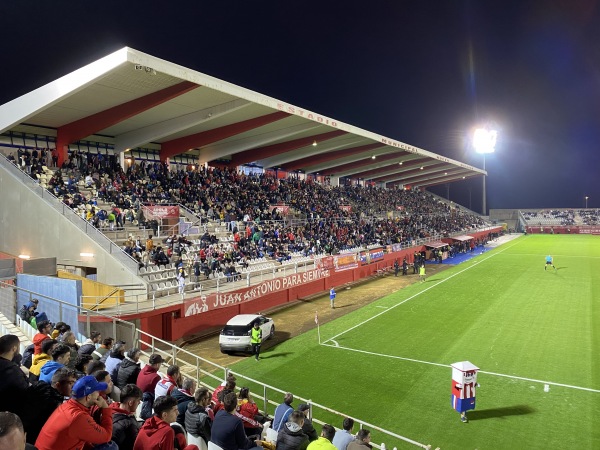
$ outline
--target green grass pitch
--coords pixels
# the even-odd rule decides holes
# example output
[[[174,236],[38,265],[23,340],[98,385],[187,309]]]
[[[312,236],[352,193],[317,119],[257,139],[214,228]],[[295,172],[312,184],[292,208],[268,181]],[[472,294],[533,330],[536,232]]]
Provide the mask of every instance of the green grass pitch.
[[[230,369],[420,442],[444,449],[600,449],[600,237],[581,235],[531,235],[519,238],[412,286],[385,297],[361,309],[320,327],[322,345],[318,345],[317,328],[265,352],[260,364],[249,358]],[[468,412],[469,422],[464,425],[450,405],[451,363],[468,360],[480,367],[476,410]],[[388,448],[412,448],[407,444],[373,432],[373,442],[385,442]],[[543,270],[546,254],[552,254],[557,270]],[[343,290],[337,301],[344,302]]]

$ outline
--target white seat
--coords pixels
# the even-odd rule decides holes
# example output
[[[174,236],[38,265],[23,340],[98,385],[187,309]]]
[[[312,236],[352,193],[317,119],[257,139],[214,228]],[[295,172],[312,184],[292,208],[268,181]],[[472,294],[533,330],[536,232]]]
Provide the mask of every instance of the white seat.
[[[209,441],[208,444],[208,450],[223,450],[222,447],[219,446],[211,441]]]
[[[208,450],[208,447],[205,441],[200,437],[195,437],[191,434],[188,431],[187,436],[187,441],[188,445],[192,444],[197,445],[200,450]]]
[[[266,440],[273,443],[276,443],[278,434],[276,430],[272,428],[269,427],[266,431]]]
[[[263,425],[263,427],[261,435],[261,439],[265,440],[268,434],[268,431],[270,428],[272,422],[270,421],[266,421]]]

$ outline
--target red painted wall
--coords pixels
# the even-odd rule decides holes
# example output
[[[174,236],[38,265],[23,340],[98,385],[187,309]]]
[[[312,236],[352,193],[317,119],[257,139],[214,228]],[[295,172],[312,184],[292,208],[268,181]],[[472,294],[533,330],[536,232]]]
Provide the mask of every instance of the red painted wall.
[[[393,253],[385,254],[383,260],[355,268],[337,272],[332,270],[330,277],[325,278],[277,292],[268,294],[254,300],[237,304],[188,317],[184,317],[185,307],[192,299],[183,304],[144,313],[139,315],[141,330],[167,341],[174,341],[213,328],[220,327],[236,314],[247,313],[258,313],[289,302],[320,293],[324,293],[333,286],[335,287],[367,277],[386,267],[391,268],[395,259],[401,263],[404,257],[412,263],[414,251],[425,251],[425,246],[419,246]],[[490,231],[468,234],[477,238],[487,235]],[[166,326],[166,321],[170,321],[170,326]],[[246,292],[242,290],[235,292]]]

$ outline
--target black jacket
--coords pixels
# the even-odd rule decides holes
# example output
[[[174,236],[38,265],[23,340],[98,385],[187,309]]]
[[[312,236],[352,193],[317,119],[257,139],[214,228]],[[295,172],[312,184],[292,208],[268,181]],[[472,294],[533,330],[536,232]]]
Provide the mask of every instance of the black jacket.
[[[9,411],[21,416],[21,409],[25,409],[26,405],[25,396],[26,391],[29,385],[27,378],[23,371],[13,362],[0,357],[0,411]]]
[[[48,383],[41,381],[31,385],[27,391],[27,402],[31,407],[27,409],[21,417],[23,422],[24,428],[27,434],[26,439],[28,443],[34,444],[42,428],[50,416],[64,401],[64,397]]]
[[[305,450],[309,443],[309,437],[303,432],[301,427],[292,422],[286,422],[280,429],[277,437],[276,446],[276,450]]]
[[[121,363],[117,373],[117,380],[116,384],[121,390],[128,384],[136,384],[137,379],[138,375],[141,370],[140,363],[137,363],[126,357]]]
[[[187,428],[185,426],[185,414],[188,408],[188,404],[193,401],[194,401],[194,397],[187,394],[178,389],[174,389],[171,393],[171,396],[177,399],[178,405],[177,404],[178,410],[178,415],[176,420],[187,432]]]
[[[303,427],[302,425],[302,430],[308,437],[310,442],[314,441],[318,439],[318,435],[313,425],[312,420],[307,417],[305,417]]]
[[[135,441],[139,431],[141,424],[137,422],[135,415],[132,415],[116,406],[110,406],[114,410],[112,415],[113,424],[112,439],[118,446],[120,450],[133,450]]]
[[[195,437],[201,437],[207,444],[210,439],[212,422],[206,412],[204,408],[194,402],[189,402],[187,405],[187,409],[185,413],[185,427],[186,431]]]

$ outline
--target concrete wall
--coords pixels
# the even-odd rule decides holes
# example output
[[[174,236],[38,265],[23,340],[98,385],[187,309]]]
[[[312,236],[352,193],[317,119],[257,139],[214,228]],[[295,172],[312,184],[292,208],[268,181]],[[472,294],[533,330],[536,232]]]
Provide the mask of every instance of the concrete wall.
[[[518,216],[518,209],[490,209],[490,214],[489,216],[491,221],[499,223],[506,223],[509,229],[516,229],[517,227],[519,217]]]
[[[45,201],[24,185],[22,181],[16,178],[4,167],[0,165],[0,238],[0,252],[16,255],[25,254],[35,257],[57,257],[58,264],[97,268],[97,281],[110,285],[144,284],[143,280],[120,263],[117,259]],[[95,257],[80,257],[82,252],[95,254]]]

